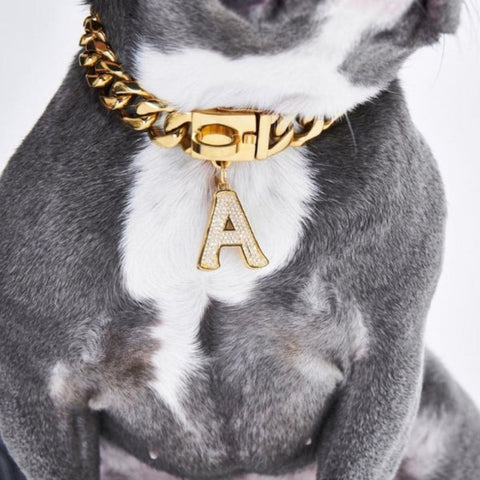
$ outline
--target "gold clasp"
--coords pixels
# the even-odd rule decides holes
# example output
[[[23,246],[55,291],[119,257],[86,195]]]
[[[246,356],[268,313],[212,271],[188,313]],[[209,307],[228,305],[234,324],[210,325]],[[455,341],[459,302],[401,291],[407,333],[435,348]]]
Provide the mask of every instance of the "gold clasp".
[[[193,111],[191,121],[191,149],[186,150],[193,158],[214,161],[221,159],[231,162],[261,160],[280,152],[289,146],[294,136],[294,130],[292,121],[279,135],[275,135],[275,125],[281,117],[254,111],[244,111],[225,109],[214,109],[216,110]]]
[[[187,151],[194,158],[204,160],[226,160],[230,162],[255,160],[256,156],[257,132],[257,112],[225,110],[215,109],[216,110],[193,111],[191,123],[191,151]]]
[[[283,116],[252,110],[225,109],[197,110],[188,113],[168,112],[165,117],[163,127],[153,126],[150,130],[150,135],[153,141],[164,147],[171,147],[180,145],[186,153],[197,159],[215,162],[220,161],[237,162],[244,161],[263,160],[281,152],[290,146],[301,146],[311,139],[319,135],[325,127],[325,121],[313,117],[297,120],[301,129],[300,133],[295,131],[295,116]]]

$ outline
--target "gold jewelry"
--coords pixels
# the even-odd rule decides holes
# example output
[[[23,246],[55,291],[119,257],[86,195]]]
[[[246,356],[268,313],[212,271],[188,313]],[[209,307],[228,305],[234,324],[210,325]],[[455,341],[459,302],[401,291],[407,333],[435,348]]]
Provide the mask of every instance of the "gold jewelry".
[[[197,266],[202,270],[217,270],[220,266],[220,249],[226,246],[235,246],[240,247],[245,264],[251,268],[260,268],[269,264],[268,260],[263,253],[256,239],[237,195],[230,187],[227,180],[228,162],[218,162],[217,167],[220,171],[220,175],[217,180],[218,188],[213,201],[205,234]]]
[[[220,267],[220,249],[226,246],[240,246],[246,264],[253,269],[267,266],[268,261],[260,248],[236,193],[230,188],[226,179],[226,171],[231,162],[263,160],[290,147],[299,147],[318,136],[332,125],[334,121],[313,117],[282,116],[264,111],[221,108],[188,112],[178,112],[174,106],[144,90],[137,82],[124,71],[109,43],[99,15],[93,11],[84,21],[85,32],[80,41],[85,50],[79,57],[80,65],[87,69],[86,79],[89,86],[99,91],[101,101],[107,109],[117,111],[122,121],[137,131],[147,131],[152,141],[162,147],[171,148],[179,146],[194,159],[211,161],[220,172],[220,178],[213,202],[197,267],[203,270],[214,270]]]

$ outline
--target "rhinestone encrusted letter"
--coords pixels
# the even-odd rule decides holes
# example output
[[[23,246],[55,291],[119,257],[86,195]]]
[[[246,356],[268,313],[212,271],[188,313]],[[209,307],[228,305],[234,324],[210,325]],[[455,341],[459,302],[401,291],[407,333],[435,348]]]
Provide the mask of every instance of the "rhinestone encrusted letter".
[[[252,230],[245,213],[236,193],[228,189],[219,189],[216,193],[214,197],[209,219],[198,263],[198,268],[202,270],[217,270],[220,266],[220,251],[222,247],[233,246],[240,247],[245,263],[251,268],[261,268],[267,266],[269,262],[261,250]]]

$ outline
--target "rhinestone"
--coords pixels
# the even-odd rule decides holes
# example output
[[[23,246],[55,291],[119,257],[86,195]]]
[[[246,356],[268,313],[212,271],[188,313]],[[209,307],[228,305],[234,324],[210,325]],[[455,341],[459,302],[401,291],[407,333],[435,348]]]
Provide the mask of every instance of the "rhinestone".
[[[236,246],[240,248],[245,261],[250,268],[260,268],[268,265],[268,260],[261,250],[251,228],[247,218],[236,193],[231,190],[219,190],[215,195],[214,199],[205,241],[201,252],[199,266],[202,269],[212,270],[220,267],[220,249],[226,246]]]

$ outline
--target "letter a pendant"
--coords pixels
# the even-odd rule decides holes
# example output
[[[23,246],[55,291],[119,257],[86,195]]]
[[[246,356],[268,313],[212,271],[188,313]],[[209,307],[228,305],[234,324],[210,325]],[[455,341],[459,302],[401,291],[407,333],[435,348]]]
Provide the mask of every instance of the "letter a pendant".
[[[261,268],[267,266],[269,262],[263,253],[254,235],[245,213],[237,195],[229,186],[226,180],[226,166],[222,161],[221,177],[214,197],[197,267],[202,270],[217,270],[220,266],[220,252],[223,247],[232,246],[240,247],[244,261],[249,268]]]

